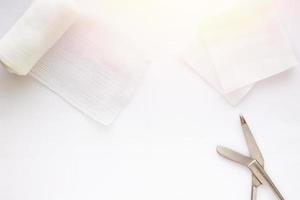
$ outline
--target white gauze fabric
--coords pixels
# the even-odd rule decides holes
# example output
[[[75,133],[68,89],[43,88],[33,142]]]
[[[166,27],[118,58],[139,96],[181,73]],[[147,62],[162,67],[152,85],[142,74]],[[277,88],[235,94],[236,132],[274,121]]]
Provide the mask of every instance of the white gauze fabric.
[[[107,125],[112,123],[122,109],[127,105],[144,73],[147,63],[142,54],[129,42],[128,38],[124,36],[98,20],[83,17],[74,24],[54,47],[39,61],[30,74],[32,76],[44,84],[62,97],[74,106],[95,120]]]
[[[60,13],[49,11],[53,8],[46,7],[47,3],[53,0],[43,0],[43,3],[34,3],[25,13],[32,13],[35,10],[39,10],[30,20],[32,24],[41,24],[42,27],[38,26],[24,26],[31,41],[14,43],[14,30],[12,37],[9,30],[4,38],[7,44],[14,44],[12,48],[2,48],[3,55],[11,54],[15,55],[14,60],[21,64],[25,57],[18,55],[19,51],[18,46],[20,46],[35,58],[30,61],[26,61],[26,72],[29,68],[33,67],[29,75],[33,77],[60,96],[80,111],[93,119],[106,125],[111,124],[121,111],[127,104],[132,96],[144,72],[147,62],[144,57],[123,33],[112,28],[95,17],[85,15],[81,13],[77,16],[75,22],[65,31],[65,25],[62,30],[50,31],[55,27],[59,29],[64,22],[65,16]],[[58,37],[57,32],[61,33],[64,32],[58,41],[49,49],[50,43],[45,41],[40,44],[41,38],[46,40]],[[41,19],[55,18],[49,25],[49,30],[40,23]],[[13,11],[18,8],[12,5],[10,8]],[[18,27],[21,37],[23,31]],[[58,16],[46,17],[47,14]],[[34,36],[39,36],[36,41]],[[24,21],[23,17],[18,21]],[[29,43],[29,49],[25,44]],[[66,19],[68,23],[72,20]],[[24,70],[20,68],[23,75]],[[54,33],[57,36],[50,36]],[[35,34],[30,36],[31,32]],[[24,18],[28,18],[26,14]]]
[[[74,2],[70,0],[36,0],[18,21],[5,35],[0,41],[0,60],[10,72],[20,75],[27,75],[32,68],[38,61],[61,37],[75,21],[78,13]]]
[[[284,71],[298,64],[298,62],[281,27],[276,10],[276,4],[270,0],[242,0],[234,3],[222,12],[217,15],[208,17],[201,25],[199,38],[195,43],[195,45],[185,58],[185,61],[197,71],[202,76],[223,94],[233,104],[237,104],[256,82]]]
[[[248,86],[229,93],[224,93],[220,82],[218,78],[215,70],[214,65],[208,52],[207,47],[203,44],[205,43],[198,44],[200,43],[194,43],[196,44],[192,45],[187,53],[184,58],[184,62],[190,67],[204,80],[215,89],[224,96],[228,103],[234,106],[238,104],[247,94],[251,89],[252,89],[253,85]]]

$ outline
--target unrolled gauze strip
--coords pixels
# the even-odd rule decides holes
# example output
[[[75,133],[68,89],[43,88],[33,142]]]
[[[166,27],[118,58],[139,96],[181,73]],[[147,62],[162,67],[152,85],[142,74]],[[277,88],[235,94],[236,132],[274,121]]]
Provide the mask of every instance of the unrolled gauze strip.
[[[77,10],[75,4],[72,0],[36,0],[20,19],[0,41],[0,60],[10,72],[20,75],[25,75],[29,73],[32,68],[42,57],[61,37],[69,28],[73,24],[77,17]]]
[[[64,35],[58,43],[51,48],[32,70],[30,75],[41,82],[76,108],[93,119],[106,125],[111,124],[118,115],[122,109],[126,106],[133,95],[144,73],[147,63],[145,58],[130,40],[131,39],[110,26],[105,24],[96,17],[84,16],[82,15]]]

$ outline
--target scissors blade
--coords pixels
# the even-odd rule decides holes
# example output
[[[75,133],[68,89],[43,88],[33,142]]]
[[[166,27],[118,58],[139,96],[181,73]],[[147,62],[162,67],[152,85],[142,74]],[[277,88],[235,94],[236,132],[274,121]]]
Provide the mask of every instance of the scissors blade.
[[[225,147],[219,146],[218,145],[217,150],[218,154],[225,158],[242,165],[247,167],[255,160],[251,159],[253,158],[247,157],[236,152],[232,150]]]
[[[264,159],[260,150],[250,129],[244,117],[241,114],[240,118],[242,130],[243,130],[244,134],[247,144],[249,152],[252,158],[258,161],[261,166],[264,166]]]

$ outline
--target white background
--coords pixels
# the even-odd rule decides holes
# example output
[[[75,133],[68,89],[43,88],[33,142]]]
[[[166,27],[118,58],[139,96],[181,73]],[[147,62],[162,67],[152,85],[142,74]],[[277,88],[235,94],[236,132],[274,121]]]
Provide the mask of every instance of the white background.
[[[161,20],[150,18],[148,14],[141,18],[137,17],[146,11],[127,6],[122,13],[120,7],[106,3],[100,8],[111,11],[111,16],[103,12],[106,19],[117,25],[125,27],[129,34],[138,35],[147,40],[153,55],[153,61],[142,84],[128,107],[121,114],[112,126],[106,127],[91,120],[66,103],[62,99],[30,77],[22,78],[8,74],[4,69],[0,69],[0,200],[111,200],[128,199],[132,200],[203,199],[215,200],[224,199],[233,200],[250,199],[250,174],[247,170],[221,158],[215,153],[215,148],[219,143],[232,148],[247,155],[247,149],[239,123],[238,115],[242,113],[246,116],[265,158],[266,169],[287,200],[299,199],[300,183],[300,68],[294,69],[259,83],[239,106],[233,108],[217,93],[206,84],[190,69],[177,61],[175,53],[180,45],[176,38],[181,34],[179,21],[168,21],[179,16],[163,14],[181,11],[186,14],[197,9],[190,2],[190,10],[184,11],[178,0],[171,4],[164,0],[155,8],[160,8]],[[284,1],[286,7],[282,7],[284,24],[298,57],[300,57],[300,28],[299,20],[300,4],[295,0]],[[1,6],[25,8],[30,1],[15,0],[14,5],[8,5],[10,1],[0,0]],[[276,199],[267,188],[262,187],[257,195],[260,200]],[[147,19],[153,19],[145,26],[139,22]],[[134,0],[127,2],[130,6]],[[6,17],[2,12],[1,17]]]

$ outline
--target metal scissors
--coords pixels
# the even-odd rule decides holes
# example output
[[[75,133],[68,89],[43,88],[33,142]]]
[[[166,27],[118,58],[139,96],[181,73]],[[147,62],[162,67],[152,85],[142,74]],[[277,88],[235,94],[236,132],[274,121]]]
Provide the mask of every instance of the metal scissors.
[[[257,188],[261,185],[268,185],[272,190],[279,200],[284,200],[282,195],[276,187],[264,169],[264,160],[261,151],[260,151],[248,125],[244,117],[241,115],[240,117],[241,125],[247,144],[250,155],[250,157],[242,155],[232,150],[225,147],[219,146],[217,147],[217,151],[219,155],[234,162],[238,163],[249,168],[252,173],[252,183],[251,200],[256,200],[257,192]]]

